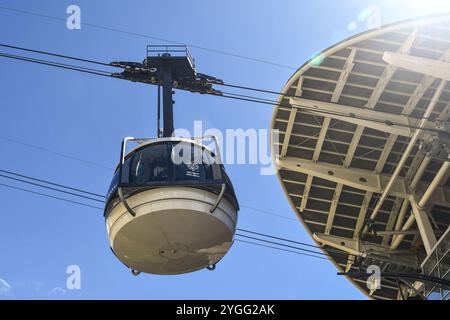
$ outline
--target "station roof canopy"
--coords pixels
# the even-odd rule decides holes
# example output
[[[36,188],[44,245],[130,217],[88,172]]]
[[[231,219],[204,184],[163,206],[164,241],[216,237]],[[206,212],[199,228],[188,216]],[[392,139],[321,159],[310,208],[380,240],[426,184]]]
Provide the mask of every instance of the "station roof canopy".
[[[340,271],[357,270],[372,264],[380,266],[382,271],[411,272],[420,271],[420,264],[433,244],[433,238],[438,239],[447,229],[450,223],[450,192],[449,173],[446,166],[449,148],[450,87],[450,15],[439,15],[392,24],[357,35],[328,48],[300,67],[284,86],[273,115],[271,128],[280,130],[279,140],[272,140],[272,152],[278,167],[278,178],[294,211],[316,242],[320,244]],[[381,290],[368,290],[365,279],[349,279],[367,294],[378,299],[396,299],[399,294],[395,281],[383,280]],[[412,257],[419,257],[418,263],[412,263]],[[424,240],[421,231],[429,234]],[[433,192],[425,193],[430,187]]]

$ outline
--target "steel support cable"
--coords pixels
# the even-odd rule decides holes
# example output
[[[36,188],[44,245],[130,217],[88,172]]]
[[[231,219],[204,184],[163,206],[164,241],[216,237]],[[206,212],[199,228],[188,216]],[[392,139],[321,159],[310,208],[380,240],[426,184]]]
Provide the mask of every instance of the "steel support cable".
[[[297,68],[275,62],[234,53],[207,47],[166,39],[159,37],[125,30],[91,23],[87,22],[82,22],[82,26],[85,26],[98,29],[144,38],[155,40],[162,42],[174,44],[179,45],[185,45],[189,47],[211,52],[218,54],[225,55],[237,58],[265,64],[274,66],[286,69],[296,70]],[[53,20],[62,21],[66,22],[66,18],[62,18],[45,14],[38,13],[19,9],[2,6],[0,6],[1,10],[39,17]]]
[[[55,53],[51,52],[38,50],[27,48],[16,46],[5,44],[0,43],[0,47],[2,47],[16,50],[30,52],[45,55],[57,57],[67,59],[88,63],[101,65],[105,66],[119,68],[115,66],[113,66],[111,64],[98,61],[89,59],[80,58],[72,56]]]
[[[255,232],[250,230],[239,228],[237,228],[237,230],[253,234],[267,237],[275,239],[293,243],[302,245],[314,248],[322,248],[319,246],[313,245],[302,242],[291,240],[279,237],[268,235],[263,233]]]
[[[110,167],[90,161],[82,159],[66,154],[45,148],[32,144],[7,137],[3,136],[0,136],[0,139],[10,143],[12,143],[16,144],[30,148],[44,152],[46,152],[57,156],[77,161],[109,171],[114,170],[114,168]]]
[[[55,67],[61,68],[69,70],[82,72],[97,75],[106,77],[115,78],[110,73],[100,70],[89,68],[82,67],[61,63],[44,60],[38,59],[22,56],[9,54],[0,52],[0,57],[23,61]]]
[[[259,238],[251,236],[245,235],[238,233],[236,233],[236,235],[253,240],[256,240],[264,242],[271,244],[280,245],[284,246],[288,248],[305,251],[310,253],[317,254],[325,256],[329,256],[328,254],[307,249],[301,248],[298,247],[285,244],[281,244],[277,242],[269,240],[263,240]]]
[[[40,187],[51,190],[94,201],[104,203],[104,200],[95,199],[95,198],[88,197],[75,193],[51,187],[46,185],[28,181],[22,179],[11,177],[4,175],[0,174],[0,177]],[[9,171],[4,170],[0,170],[0,172],[4,172],[12,175],[16,175],[28,179],[68,189],[89,194],[95,195],[104,199],[107,198],[98,194],[60,184],[56,184],[52,182],[41,179],[34,178],[26,175],[19,174]],[[244,232],[279,240],[283,241],[297,244],[314,248],[320,248],[320,247],[313,245],[280,237],[278,237],[246,229],[237,228],[238,231]],[[285,245],[293,249],[304,250],[313,253],[323,255],[328,255],[323,253],[301,248]],[[257,238],[245,235],[240,235],[240,236],[255,240]],[[263,241],[273,244],[284,245],[277,242],[273,242],[268,240]],[[95,208],[99,208],[103,210],[103,208],[97,207]]]
[[[103,208],[94,206],[87,204],[67,199],[58,197],[51,195],[46,194],[35,191],[22,188],[2,183],[0,183],[0,187],[1,186],[25,192],[46,197],[51,198],[62,201],[80,205],[92,208],[97,209],[103,210]]]
[[[237,89],[252,91],[280,96],[287,98],[303,98],[300,96],[298,96],[276,91],[266,89],[262,89],[254,87],[245,86],[241,85],[218,82],[217,83],[213,82],[213,84]],[[401,113],[398,115],[401,115],[409,117],[418,121],[423,120],[429,120],[429,118],[418,117],[416,118],[410,116],[412,115],[408,114]],[[368,107],[362,106],[363,107],[358,107],[358,109],[363,110],[368,110],[373,111],[373,109]],[[273,100],[275,102],[279,102],[274,100]]]
[[[40,147],[38,146],[2,136],[0,136],[0,139],[4,140],[8,142],[15,143],[21,145],[38,150],[50,153],[58,156],[77,161],[90,165],[94,166],[99,167],[106,170],[114,170],[114,168],[75,157],[71,156],[45,148]],[[273,212],[242,204],[241,207],[260,213],[273,216],[275,217],[297,222],[298,220],[290,217]],[[0,170],[2,172],[24,177],[29,179],[46,183],[60,186],[64,187],[66,186],[56,184],[45,180],[38,179],[23,175],[10,171],[4,170]],[[83,190],[70,187],[69,189],[105,198],[105,196],[97,193],[87,192]]]
[[[2,57],[51,66],[76,71],[113,78],[124,80],[128,80],[123,78],[114,77],[111,73],[101,70],[71,65],[67,64],[44,60],[9,54],[0,53],[0,57]],[[274,106],[284,106],[288,108],[297,107],[306,113],[314,114],[319,110],[317,109],[295,104],[284,104],[274,100],[239,94],[233,93],[227,93],[220,95],[209,93],[205,93],[205,94],[243,101],[259,103]],[[320,111],[321,114],[336,115],[356,119],[371,121],[392,126],[398,126],[413,129],[419,129],[418,127],[409,125],[376,119],[373,119],[369,117],[359,117],[351,114],[326,111]],[[437,132],[441,132],[441,130],[425,128],[422,128],[423,131]],[[147,84],[147,82],[135,81]],[[190,91],[186,89],[178,89],[181,90]],[[426,120],[424,117],[422,120]]]
[[[112,77],[110,74],[103,71],[88,68],[69,65],[55,62],[51,62],[37,59],[7,54],[1,54],[1,56],[8,58],[17,59],[29,62],[44,64],[50,66],[58,67],[78,71],[92,73],[92,74],[105,76]],[[236,94],[232,93],[228,93],[228,95],[224,95],[225,98],[229,98],[260,103],[283,106],[283,104],[277,102],[272,100],[261,98]],[[386,121],[382,121],[375,119],[357,117],[345,114],[341,114],[337,113],[340,115],[355,118],[381,122],[382,123],[387,123]],[[392,123],[387,124],[402,126],[410,128],[417,129],[417,128],[410,126],[402,124]],[[273,91],[252,88],[249,88],[256,90],[267,93],[277,93]],[[78,59],[73,57],[60,55],[56,54],[51,54],[57,56]],[[308,111],[308,109],[304,107],[299,105],[302,110]],[[80,59],[78,60],[83,61],[92,61],[94,60]],[[294,104],[290,104],[286,107],[297,106]],[[438,131],[440,130],[423,129],[429,131]],[[248,89],[248,87],[239,86],[243,88]],[[327,112],[330,114],[336,114],[336,113]],[[317,111],[315,108],[311,111]],[[37,50],[33,50],[33,52],[37,52]],[[32,50],[31,48],[26,50]],[[46,53],[42,51],[38,52]]]
[[[96,64],[111,67],[118,67],[116,66],[112,66],[111,64],[94,60],[81,58],[39,50],[4,44],[0,43],[0,47],[10,48],[12,49],[36,53],[78,61]],[[222,82],[212,82],[212,84],[238,89],[252,91],[269,94],[272,94],[289,98],[300,98],[300,97],[276,91],[265,89],[258,88],[235,84],[230,84]],[[244,98],[256,98],[248,95],[233,94],[233,95],[240,96]],[[272,104],[278,101],[268,99],[258,98],[259,99],[270,102]],[[363,107],[358,108],[364,110],[372,110],[371,108]],[[418,120],[429,120],[426,118],[415,118]],[[410,116],[409,114],[399,114],[401,115]],[[302,109],[306,109],[303,106]],[[400,123],[396,125],[401,125]]]
[[[104,200],[101,200],[82,195],[74,193],[75,192],[66,191],[56,188],[37,183],[29,181],[0,174],[0,177],[3,178],[20,182],[44,188],[62,193],[63,193],[75,196],[89,200],[99,202],[104,204]]]
[[[214,95],[214,96],[237,100],[257,103],[269,105],[289,108],[296,107],[303,112],[309,114],[313,115],[317,115],[317,111],[321,113],[319,114],[340,116],[355,119],[370,121],[380,123],[391,126],[397,126],[416,130],[420,128],[419,127],[388,121],[376,119],[368,117],[360,117],[350,114],[333,112],[329,111],[319,110],[315,108],[306,107],[301,105],[295,104],[285,104],[272,100],[250,96],[243,95],[231,93],[228,92],[222,95]],[[422,128],[421,130],[424,131],[441,133],[442,130],[426,128]],[[427,120],[424,117],[423,120]]]
[[[14,175],[19,177],[24,178],[35,181],[40,182],[51,185],[67,189],[95,196],[105,199],[106,198],[105,196],[100,194],[87,191],[78,188],[70,187],[65,185],[59,184],[45,180],[39,179],[25,175],[10,171],[6,170],[0,169],[0,172],[5,173],[10,175]]]
[[[39,192],[6,184],[0,182],[0,186],[37,195],[47,197],[53,199],[62,201],[70,203],[84,206],[89,207],[94,209],[103,210],[103,208],[94,206],[80,202],[75,201],[46,194]],[[260,243],[253,242],[239,239],[235,239],[242,242],[243,242],[260,246],[274,249],[293,253],[306,256],[313,257],[318,259],[329,260],[324,257],[311,254],[307,254],[300,252],[300,251],[304,251],[309,252],[305,249],[292,247],[299,251],[298,251],[283,249],[285,247],[291,247],[284,244],[273,242],[270,243],[280,246],[278,247],[270,246]],[[256,237],[252,237],[255,241],[267,242],[269,241]],[[249,238],[237,233],[236,236],[247,238]],[[312,252],[318,254],[318,252]]]
[[[264,247],[282,251],[298,254],[324,260],[329,260],[326,258],[317,256],[309,254],[301,253],[293,250],[285,249],[273,246],[263,244],[255,242],[239,239],[235,239],[235,241],[237,241],[254,245]]]
[[[1,172],[27,179],[43,183],[43,184],[33,182],[0,174],[0,178],[1,177],[36,186],[54,191],[59,192],[86,199],[105,204],[106,196],[96,193],[77,188],[74,188],[66,185],[54,183],[47,180],[39,179],[26,175],[20,174],[10,171],[0,169],[0,173]],[[239,231],[282,241],[297,244],[308,247],[320,249],[320,246],[313,245],[298,241],[296,241],[259,232],[241,228],[236,228],[237,231]],[[76,193],[63,190],[45,185],[46,184],[87,194],[96,196],[104,200],[101,200],[81,195]],[[348,254],[338,250],[327,249],[328,252],[339,255],[343,256],[348,257]],[[331,256],[322,252],[318,252],[302,249],[310,252],[323,255]],[[243,235],[241,236],[251,239],[253,238],[249,236]],[[275,242],[265,241],[274,244],[280,244]],[[297,248],[292,246],[287,246],[291,248]]]

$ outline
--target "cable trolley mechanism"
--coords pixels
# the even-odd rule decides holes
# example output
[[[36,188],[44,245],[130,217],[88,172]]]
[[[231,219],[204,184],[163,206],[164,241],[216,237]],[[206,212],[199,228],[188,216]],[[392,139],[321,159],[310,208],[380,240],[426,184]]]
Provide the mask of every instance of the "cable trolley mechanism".
[[[119,162],[109,189],[104,213],[111,249],[119,260],[132,270],[134,276],[142,272],[156,274],[181,274],[206,268],[211,270],[221,260],[231,247],[236,229],[239,206],[232,184],[221,161],[218,143],[215,137],[182,138],[174,137],[173,114],[173,89],[179,88],[193,92],[221,94],[221,92],[212,88],[212,84],[222,82],[216,78],[196,73],[194,61],[185,46],[147,46],[147,57],[142,63],[130,62],[115,62],[111,65],[123,67],[125,71],[113,75],[118,78],[158,85],[158,98],[162,87],[163,107],[163,129],[161,138],[159,127],[159,105],[158,109],[158,129],[157,138],[125,138],[122,143]],[[134,142],[135,147],[127,153],[127,145]],[[211,142],[213,150],[202,143],[207,140]]]

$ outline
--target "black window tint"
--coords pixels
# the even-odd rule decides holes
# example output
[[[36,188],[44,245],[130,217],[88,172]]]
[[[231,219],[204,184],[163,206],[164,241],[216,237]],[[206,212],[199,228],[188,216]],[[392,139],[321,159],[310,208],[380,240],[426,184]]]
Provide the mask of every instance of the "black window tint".
[[[158,145],[153,145],[135,153],[131,159],[129,168],[129,183],[141,183],[163,181],[168,181],[170,177],[170,162],[168,156],[167,144],[156,144]]]
[[[184,142],[165,142],[144,147],[130,154],[127,158],[122,168],[122,177],[121,181],[123,184],[140,185],[144,185],[173,182],[188,183],[193,182],[204,183],[220,179],[220,166],[216,164],[214,159],[211,155],[208,150],[198,145]]]

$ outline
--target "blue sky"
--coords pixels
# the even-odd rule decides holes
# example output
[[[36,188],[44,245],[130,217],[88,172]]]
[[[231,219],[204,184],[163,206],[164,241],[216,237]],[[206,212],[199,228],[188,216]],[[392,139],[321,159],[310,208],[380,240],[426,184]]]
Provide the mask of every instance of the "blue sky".
[[[346,280],[337,276],[335,267],[329,262],[237,242],[214,272],[204,271],[178,276],[143,275],[135,278],[112,254],[109,248],[103,217],[100,211],[0,187],[0,298],[137,299],[364,299],[363,295]],[[120,140],[125,136],[155,136],[155,88],[148,86],[2,59],[0,78],[0,169],[9,170],[105,194],[113,171],[27,147],[4,139],[9,138],[110,167],[114,166],[118,157]],[[241,1],[235,0],[219,1],[0,1],[0,6],[22,9],[65,19],[67,5],[80,5],[82,22],[91,23],[215,49],[298,67],[316,53],[338,41],[366,29],[365,23],[359,22],[351,32],[348,27],[368,5],[379,5],[382,24],[450,9],[450,5],[444,1],[324,1]],[[81,30],[68,30],[62,21],[10,12],[0,9],[0,42],[73,55],[102,61],[129,60],[140,61],[144,58],[146,45],[162,43],[140,37],[82,26]],[[175,94],[175,126],[191,129],[194,120],[203,120],[203,128],[247,128],[268,129],[273,107],[181,92]],[[216,76],[228,82],[280,91],[294,70],[192,48],[198,71]],[[291,218],[295,217],[275,176],[260,176],[258,165],[228,165],[227,169],[241,204],[271,211]],[[310,238],[299,222],[279,218],[242,208],[237,226],[310,243]],[[81,290],[66,290],[66,267],[75,264],[81,267]],[[11,183],[1,178],[0,183]]]

